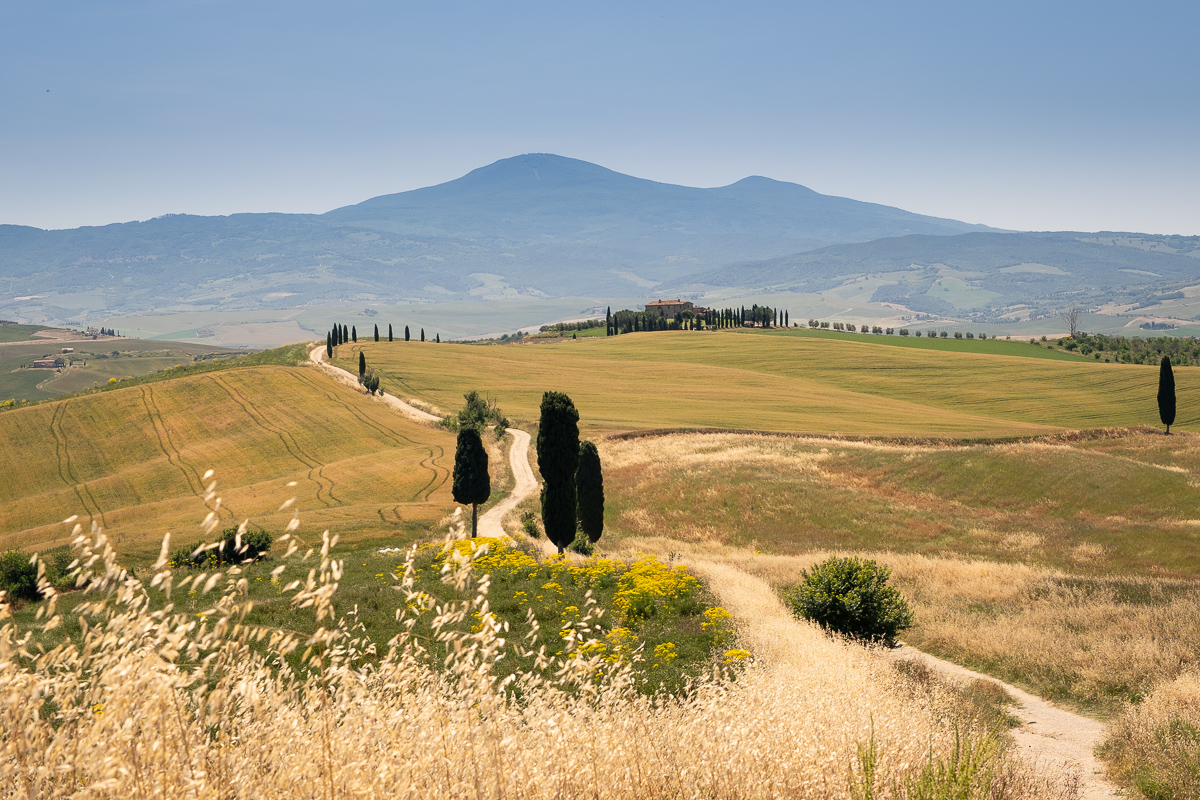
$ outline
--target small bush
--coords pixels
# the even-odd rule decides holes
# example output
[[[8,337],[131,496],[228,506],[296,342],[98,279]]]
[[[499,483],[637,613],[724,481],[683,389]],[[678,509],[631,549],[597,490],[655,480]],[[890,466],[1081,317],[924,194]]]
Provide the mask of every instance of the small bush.
[[[895,646],[897,633],[913,625],[913,614],[906,602],[896,589],[887,585],[891,570],[870,560],[833,557],[803,572],[801,584],[784,590],[783,596],[796,615],[815,622],[828,631],[867,642]]]
[[[590,556],[594,554],[595,547],[586,534],[581,531],[577,531],[575,538],[567,547],[567,549],[585,556]]]
[[[40,598],[37,587],[37,567],[30,563],[30,555],[17,550],[10,550],[0,555],[0,588],[7,592],[10,599],[35,600]]]
[[[203,543],[190,547],[183,546],[174,549],[169,558],[169,564],[174,568],[208,568],[226,564],[257,560],[267,553],[273,540],[268,532],[261,530],[248,530],[241,534],[241,550],[237,548],[238,528],[234,527],[223,530],[221,541],[215,546],[207,546]]]
[[[522,527],[525,533],[532,538],[540,538],[541,532],[537,519],[537,512],[532,510],[527,510],[522,513],[521,518]]]

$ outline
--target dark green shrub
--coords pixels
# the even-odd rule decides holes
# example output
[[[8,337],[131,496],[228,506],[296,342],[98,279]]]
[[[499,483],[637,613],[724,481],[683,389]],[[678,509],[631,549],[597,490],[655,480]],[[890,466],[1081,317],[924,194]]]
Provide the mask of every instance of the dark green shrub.
[[[912,626],[913,615],[905,600],[895,588],[887,585],[891,570],[872,561],[853,557],[847,558],[832,557],[814,567],[811,571],[805,570],[801,584],[784,590],[783,596],[796,615],[815,622],[828,631],[864,641],[894,646],[897,633]]]
[[[202,543],[190,547],[184,546],[175,548],[170,555],[168,561],[170,567],[187,569],[211,568],[227,564],[236,564],[259,559],[268,551],[273,540],[272,536],[264,530],[246,530],[241,537],[241,551],[237,547],[238,527],[225,529],[216,547],[208,546]]]
[[[540,538],[541,531],[537,521],[537,512],[530,510],[522,512],[521,519],[522,527],[526,534],[532,538]]]
[[[578,531],[575,538],[567,547],[567,549],[585,556],[589,556],[593,555],[595,549],[587,534],[582,531]]]
[[[37,568],[30,562],[31,556],[18,550],[10,550],[0,555],[0,588],[7,592],[9,599],[31,600],[35,601],[40,598],[37,587]]]

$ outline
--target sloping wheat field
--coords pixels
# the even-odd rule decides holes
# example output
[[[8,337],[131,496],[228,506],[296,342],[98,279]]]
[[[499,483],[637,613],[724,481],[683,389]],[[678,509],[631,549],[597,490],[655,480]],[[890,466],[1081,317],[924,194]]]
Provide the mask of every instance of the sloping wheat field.
[[[156,552],[163,533],[170,530],[184,544],[201,538],[199,524],[209,510],[201,499],[213,479],[223,500],[219,513],[223,524],[235,525],[248,518],[253,525],[280,531],[294,512],[277,508],[293,495],[308,525],[346,534],[363,531],[382,536],[415,525],[427,527],[450,510],[449,473],[453,460],[453,435],[403,418],[379,402],[333,382],[310,367],[268,366],[216,372],[48,403],[0,413],[0,469],[8,477],[0,483],[0,548],[41,549],[70,541],[70,526],[60,522],[73,513],[102,525],[125,554]]]
[[[1157,367],[1061,361],[980,353],[949,353],[782,334],[683,331],[636,334],[514,346],[482,346],[404,342],[364,342],[339,347],[336,363],[356,373],[361,350],[369,366],[382,374],[384,390],[402,397],[418,397],[445,407],[456,407],[467,389],[487,390],[513,419],[536,420],[542,392],[551,388],[569,393],[579,410],[584,429],[599,432],[663,428],[713,428],[890,437],[995,438],[1055,433],[1064,429],[1159,425],[1156,402]],[[1184,397],[1200,388],[1200,373],[1183,367],[1175,372],[1179,395]],[[1200,407],[1181,401],[1177,423],[1183,430],[1200,420]]]

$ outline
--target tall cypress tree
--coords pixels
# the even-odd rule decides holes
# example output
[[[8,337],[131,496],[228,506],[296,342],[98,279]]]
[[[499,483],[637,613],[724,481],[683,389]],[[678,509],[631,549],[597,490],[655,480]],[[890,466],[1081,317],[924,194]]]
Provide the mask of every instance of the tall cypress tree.
[[[543,396],[540,409],[540,421],[536,447],[539,470],[543,478],[541,501],[543,523],[548,539],[562,552],[574,539],[577,526],[577,502],[575,478],[579,457],[578,413],[569,397],[563,393],[548,390]]]
[[[410,341],[410,335],[409,326],[406,324],[404,334],[404,339],[406,342]]]
[[[355,343],[357,343],[357,340],[356,327],[352,327],[351,330],[351,340]]]
[[[452,493],[455,502],[472,505],[472,539],[477,535],[478,505],[487,501],[490,495],[490,477],[488,471],[488,457],[478,429],[473,427],[462,427],[458,432],[453,476]]]
[[[440,333],[439,333],[435,335],[435,341],[436,343],[440,343]]]
[[[420,333],[420,340],[421,342],[425,342],[425,333],[423,328],[421,328]]]
[[[342,332],[342,343],[345,343],[350,340],[349,330],[344,324],[341,326]]]
[[[359,354],[359,373],[360,379],[365,375],[366,371],[366,365],[365,356],[364,352],[360,351]]]
[[[374,327],[374,342],[380,342],[380,337],[378,325],[376,324]]]
[[[1171,363],[1168,356],[1164,356],[1161,360],[1157,401],[1161,420],[1166,427],[1166,435],[1170,434],[1170,426],[1174,423],[1176,415],[1176,402],[1175,383]]]
[[[391,342],[393,341],[393,337],[392,326],[389,322],[388,329],[388,341]]]
[[[577,498],[577,515],[579,527],[594,545],[603,533],[604,502],[603,481],[601,463],[597,448],[593,442],[585,440],[581,442],[576,476]]]
[[[333,343],[332,336],[332,332],[327,332],[326,349],[326,358],[332,359]]]

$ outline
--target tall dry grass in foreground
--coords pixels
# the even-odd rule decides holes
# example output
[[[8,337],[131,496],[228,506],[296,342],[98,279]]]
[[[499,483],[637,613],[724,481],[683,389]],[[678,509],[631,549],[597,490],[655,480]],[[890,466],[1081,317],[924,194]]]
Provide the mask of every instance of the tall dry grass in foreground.
[[[1200,676],[1193,671],[1159,687],[1139,706],[1130,707],[1112,726],[1109,740],[1103,749],[1104,755],[1111,760],[1115,772],[1150,798],[1183,798],[1200,797]]]
[[[398,615],[407,625],[384,656],[373,659],[352,614],[337,615],[334,603],[341,567],[327,533],[318,552],[295,559],[300,544],[288,531],[286,560],[272,572],[300,613],[314,613],[320,627],[309,639],[245,625],[248,581],[240,568],[181,578],[166,568],[168,540],[148,585],[120,567],[103,533],[77,537],[78,583],[94,598],[79,607],[83,638],[42,652],[36,632],[19,637],[7,606],[0,603],[0,795],[17,798],[175,798],[420,797],[770,798],[867,796],[860,753],[876,753],[870,797],[935,796],[915,787],[939,785],[934,773],[948,764],[957,739],[987,743],[955,717],[954,698],[942,689],[906,680],[866,650],[829,640],[809,627],[770,625],[755,581],[709,566],[709,579],[726,581],[735,620],[758,616],[764,624],[747,630],[747,642],[761,651],[762,662],[732,678],[713,675],[681,698],[639,696],[627,670],[586,655],[594,606],[577,626],[563,629],[565,655],[556,659],[509,641],[488,610],[486,579],[473,599],[434,607],[427,596],[413,590],[411,556],[397,592]],[[962,779],[975,787],[961,797],[1066,797],[1070,792],[999,759]],[[435,635],[453,652],[444,663],[431,663],[423,643],[411,634],[418,614],[433,614]],[[169,597],[187,590],[213,599],[200,614],[177,612]],[[502,657],[546,668],[499,681],[491,668]],[[464,588],[471,572],[468,561],[451,552],[446,579]],[[52,595],[39,618],[49,630],[60,624]],[[282,586],[284,567],[298,561],[305,578]],[[456,627],[473,612],[481,622],[472,633]]]

